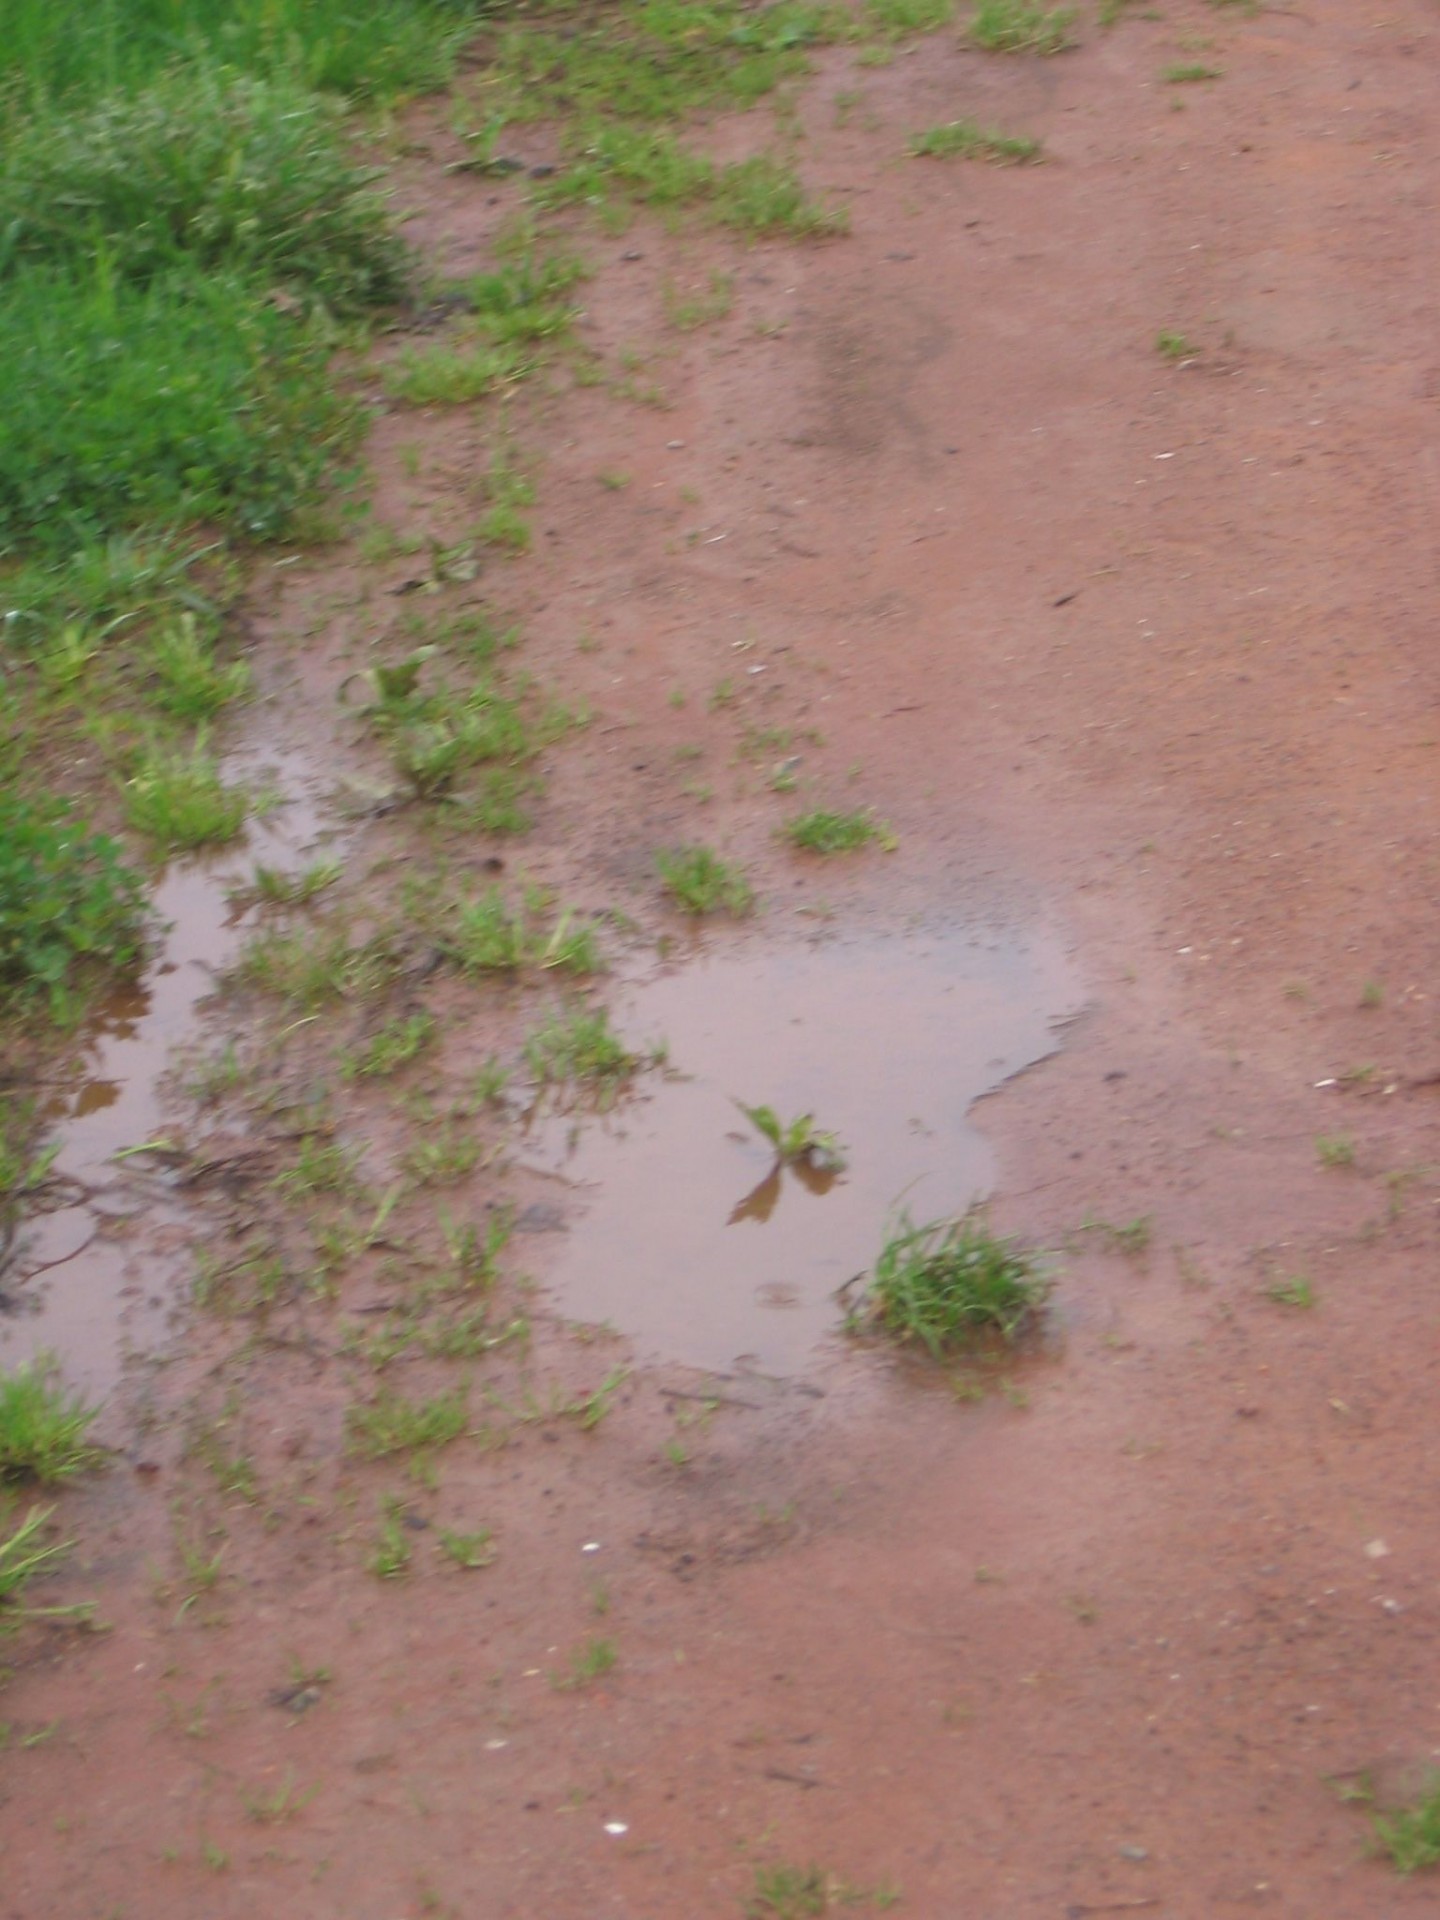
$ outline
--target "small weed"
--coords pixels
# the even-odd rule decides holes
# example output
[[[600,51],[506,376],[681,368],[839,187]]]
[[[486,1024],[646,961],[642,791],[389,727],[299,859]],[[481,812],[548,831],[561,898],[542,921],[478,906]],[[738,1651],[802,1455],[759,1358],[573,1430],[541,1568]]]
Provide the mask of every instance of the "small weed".
[[[62,802],[9,791],[0,794],[0,998],[22,1001],[45,995],[55,1015],[65,1014],[75,969],[86,964],[127,965],[139,952],[143,909],[139,880],[122,863],[115,842],[80,828]]]
[[[285,1780],[268,1793],[252,1792],[241,1793],[247,1817],[252,1821],[261,1824],[281,1824],[293,1818],[315,1798],[318,1788],[312,1787],[297,1791],[293,1772],[287,1772]]]
[[[1036,1317],[1049,1289],[1032,1255],[990,1232],[983,1210],[973,1209],[959,1219],[916,1227],[902,1210],[877,1260],[862,1308],[851,1316],[851,1330],[862,1330],[867,1318],[901,1341],[919,1339],[935,1357],[981,1333],[993,1332],[1010,1341]]]
[[[593,926],[578,922],[572,910],[561,912],[547,933],[538,921],[544,904],[542,895],[529,894],[519,906],[510,906],[497,886],[474,898],[456,902],[442,937],[442,947],[464,973],[515,972],[526,966],[581,974],[599,971],[602,963]]]
[[[815,810],[799,816],[787,823],[783,831],[786,838],[797,848],[823,854],[855,850],[876,842],[889,852],[899,844],[890,829],[868,812],[844,812]]]
[[[613,1370],[594,1392],[581,1396],[558,1410],[563,1414],[574,1418],[584,1431],[594,1431],[607,1416],[620,1387],[629,1376],[629,1368],[621,1367]]]
[[[610,1026],[607,1010],[602,1007],[592,1011],[577,1007],[565,1015],[553,1015],[525,1041],[524,1055],[534,1077],[542,1084],[581,1080],[598,1083],[611,1094],[657,1054],[647,1056],[630,1050]]]
[[[402,405],[418,407],[462,405],[479,400],[520,379],[529,369],[524,357],[512,346],[498,346],[488,340],[473,338],[421,350],[408,348],[382,369],[382,380],[388,394]]]
[[[483,1529],[473,1532],[464,1532],[442,1528],[437,1532],[437,1548],[457,1566],[466,1570],[474,1570],[491,1565],[497,1554],[491,1530]]]
[[[1173,362],[1193,358],[1197,350],[1185,336],[1175,331],[1162,329],[1156,337],[1156,350],[1165,358]]]
[[[725,912],[735,916],[747,915],[753,907],[753,890],[739,868],[728,863],[712,849],[703,845],[692,845],[656,854],[656,867],[664,888],[685,911],[697,915]]]
[[[291,1198],[302,1199],[321,1193],[343,1193],[355,1187],[356,1154],[314,1133],[302,1136],[295,1163],[275,1176],[273,1182],[274,1187]]]
[[[1397,1872],[1405,1876],[1440,1864],[1440,1774],[1432,1777],[1424,1792],[1410,1806],[1374,1817],[1373,1828],[1377,1849],[1386,1854]]]
[[[192,612],[185,611],[171,624],[160,629],[149,642],[145,660],[154,679],[153,701],[160,709],[175,718],[194,723],[204,722],[247,691],[250,677],[248,667],[240,660],[224,665],[216,661],[212,636]]]
[[[510,1070],[493,1054],[475,1071],[470,1083],[472,1099],[481,1104],[496,1104],[501,1101],[511,1077]]]
[[[746,1911],[751,1920],[805,1920],[809,1916],[824,1915],[831,1906],[829,1882],[826,1875],[815,1865],[802,1870],[785,1864],[772,1867],[757,1867],[755,1871],[755,1889]]]
[[[1112,1249],[1138,1259],[1148,1254],[1153,1241],[1154,1226],[1153,1217],[1147,1214],[1135,1217],[1132,1221],[1119,1223],[1088,1215],[1080,1224],[1078,1231],[1095,1237]]]
[[[740,1111],[773,1147],[778,1161],[784,1165],[807,1165],[818,1173],[836,1173],[843,1169],[845,1162],[842,1146],[835,1134],[815,1128],[812,1114],[802,1114],[785,1123],[774,1110],[764,1105],[752,1107],[736,1102]]]
[[[571,1653],[567,1672],[559,1677],[552,1676],[552,1683],[557,1689],[576,1691],[583,1689],[614,1670],[618,1663],[618,1651],[612,1639],[592,1637]]]
[[[22,1478],[50,1484],[66,1479],[98,1463],[102,1454],[85,1439],[99,1409],[88,1407],[78,1395],[69,1395],[58,1382],[58,1363],[53,1355],[46,1354],[0,1378],[0,1479]]]
[[[293,872],[256,864],[247,892],[255,899],[267,905],[294,906],[305,904],[336,883],[343,876],[343,868],[339,862],[323,860]]]
[[[1162,72],[1162,80],[1167,84],[1191,84],[1213,81],[1223,77],[1222,71],[1202,63],[1177,63],[1169,66]]]
[[[403,1166],[412,1179],[421,1186],[453,1184],[470,1174],[480,1160],[483,1149],[481,1141],[474,1135],[447,1125],[438,1128],[429,1135],[414,1142],[404,1155]]]
[[[713,324],[728,316],[733,306],[734,294],[733,275],[723,272],[712,272],[707,289],[682,296],[669,282],[665,285],[662,296],[665,313],[670,324],[681,331],[691,331],[708,324]]]
[[[1032,52],[1049,56],[1058,53],[1072,44],[1072,28],[1076,17],[1073,7],[1047,9],[1028,0],[980,0],[970,27],[970,37],[983,49],[999,52]]]
[[[1342,1133],[1331,1135],[1321,1135],[1316,1137],[1315,1148],[1319,1164],[1328,1169],[1353,1167],[1356,1157],[1356,1143],[1351,1135]]]
[[[282,997],[308,1013],[330,1000],[362,998],[386,986],[394,976],[399,960],[386,941],[378,936],[354,945],[343,931],[334,929],[317,933],[313,930],[263,933],[250,940],[235,963],[234,976],[245,984]]]
[[[407,1451],[427,1452],[458,1440],[469,1427],[468,1390],[462,1386],[450,1392],[437,1394],[428,1400],[414,1401],[384,1388],[370,1403],[350,1407],[347,1421],[350,1451],[372,1460]]]
[[[1304,1274],[1295,1274],[1272,1282],[1265,1289],[1267,1297],[1278,1304],[1305,1309],[1315,1306],[1315,1294],[1312,1282]]]
[[[1006,135],[968,120],[960,120],[936,126],[912,135],[908,143],[908,152],[915,157],[978,159],[1001,165],[1030,164],[1042,157],[1042,149],[1040,141],[1027,137]]]
[[[389,1496],[383,1503],[383,1517],[369,1564],[370,1570],[378,1579],[395,1579],[408,1573],[413,1553],[410,1537],[403,1520],[404,1504]]]
[[[188,754],[155,746],[143,751],[135,770],[124,783],[123,794],[127,822],[165,851],[184,851],[231,841],[240,833],[250,804],[244,791],[223,784],[216,761],[206,750],[203,737]]]
[[[1360,1006],[1365,1009],[1376,1009],[1382,1006],[1384,1001],[1384,988],[1378,980],[1370,979],[1365,982],[1360,995]]]
[[[341,1065],[341,1074],[344,1079],[389,1077],[416,1059],[433,1043],[437,1030],[437,1022],[432,1014],[423,1010],[386,1024],[361,1047],[345,1056]]]
[[[69,1550],[71,1542],[40,1544],[39,1537],[53,1513],[51,1508],[36,1508],[7,1536],[0,1534],[0,1634],[4,1631],[9,1619],[20,1611],[24,1592],[31,1578],[50,1572]]]

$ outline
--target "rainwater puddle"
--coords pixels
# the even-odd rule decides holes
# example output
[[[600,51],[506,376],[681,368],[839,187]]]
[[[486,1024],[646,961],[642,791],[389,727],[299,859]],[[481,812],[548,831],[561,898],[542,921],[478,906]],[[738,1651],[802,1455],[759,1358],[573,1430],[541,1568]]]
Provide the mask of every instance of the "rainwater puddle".
[[[50,1172],[62,1205],[30,1214],[21,1225],[18,1251],[0,1294],[0,1369],[7,1369],[48,1349],[58,1354],[67,1383],[95,1396],[115,1386],[127,1351],[142,1351],[159,1341],[190,1238],[163,1162],[156,1156],[125,1157],[126,1151],[165,1134],[164,1078],[175,1048],[197,1036],[200,1006],[249,931],[249,912],[226,896],[259,863],[286,870],[301,866],[319,838],[318,784],[301,762],[271,752],[228,762],[226,778],[282,791],[285,803],[249,823],[245,841],[218,854],[171,861],[152,896],[156,919],[149,964],[138,978],[121,984],[101,1003],[84,1033],[76,1080],[54,1092],[44,1110],[46,1142],[60,1144]]]
[[[665,1040],[674,1077],[647,1075],[640,1093],[604,1119],[548,1120],[531,1139],[526,1161],[587,1189],[590,1203],[546,1276],[563,1312],[582,1321],[611,1323],[644,1353],[720,1370],[741,1362],[773,1374],[795,1373],[841,1321],[835,1290],[874,1261],[889,1215],[903,1203],[919,1221],[961,1211],[993,1185],[992,1153],[969,1117],[975,1100],[1055,1048],[1056,1025],[1080,1004],[1076,980],[1057,941],[953,933],[713,952],[635,986],[618,1001],[615,1025],[632,1046]],[[771,1150],[737,1110],[736,1101],[773,1107],[785,1120],[807,1111],[844,1143],[847,1165],[836,1180],[775,1167]]]

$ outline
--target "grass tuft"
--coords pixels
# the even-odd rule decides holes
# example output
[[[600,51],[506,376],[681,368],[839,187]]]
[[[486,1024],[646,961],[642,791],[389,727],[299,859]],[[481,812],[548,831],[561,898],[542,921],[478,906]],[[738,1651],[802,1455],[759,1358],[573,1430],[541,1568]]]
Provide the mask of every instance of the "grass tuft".
[[[1386,1854],[1397,1872],[1405,1876],[1440,1864],[1440,1774],[1432,1778],[1423,1794],[1410,1806],[1374,1817],[1373,1826],[1377,1847]]]
[[[1040,141],[1028,137],[1007,135],[968,120],[960,120],[940,125],[912,135],[908,143],[908,151],[914,157],[958,158],[982,160],[1001,165],[1025,164],[1039,160],[1043,155]]]
[[[146,750],[123,788],[126,821],[165,851],[180,851],[229,842],[240,834],[248,809],[248,798],[242,789],[226,786],[202,739],[187,753],[155,747]]]
[[[655,864],[664,888],[681,908],[697,916],[724,912],[736,916],[747,915],[753,908],[753,890],[741,870],[704,845],[693,845],[657,853]]]
[[[61,801],[0,792],[0,998],[21,1002],[43,995],[57,1014],[64,1009],[76,967],[92,961],[122,967],[137,957],[143,912],[138,880],[122,863],[115,842],[80,828]]]
[[[990,1232],[983,1210],[972,1209],[959,1219],[916,1226],[902,1210],[870,1276],[863,1309],[852,1321],[856,1331],[869,1319],[900,1341],[919,1340],[936,1358],[988,1331],[1012,1340],[1035,1318],[1049,1289],[1032,1255]]]
[[[0,1478],[26,1478],[46,1483],[61,1481],[99,1462],[100,1451],[87,1443],[86,1436],[98,1410],[87,1406],[80,1396],[68,1394],[58,1382],[58,1365],[53,1355],[45,1355],[0,1379]]]
[[[1057,54],[1073,44],[1071,31],[1076,17],[1074,9],[1069,7],[1047,9],[1031,0],[980,0],[969,31],[973,41],[986,50],[1000,52],[1030,52],[1046,55]]]
[[[889,852],[899,845],[891,830],[868,811],[842,812],[816,809],[797,817],[786,824],[783,834],[795,848],[823,854],[857,850],[877,842]]]

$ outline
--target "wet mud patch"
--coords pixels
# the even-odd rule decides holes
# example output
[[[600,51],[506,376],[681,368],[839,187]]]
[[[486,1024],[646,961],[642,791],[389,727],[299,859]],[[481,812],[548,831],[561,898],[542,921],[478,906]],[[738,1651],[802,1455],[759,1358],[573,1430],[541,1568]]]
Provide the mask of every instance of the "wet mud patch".
[[[897,1207],[925,1219],[954,1215],[988,1193],[994,1176],[990,1149],[970,1114],[975,1101],[1055,1048],[1057,1022],[1078,1006],[1078,988],[1060,943],[1047,934],[948,932],[711,950],[631,987],[619,1000],[617,1024],[633,1045],[664,1041],[670,1069],[606,1117],[553,1116],[536,1124],[524,1158],[587,1196],[586,1214],[546,1276],[562,1311],[580,1320],[611,1323],[642,1351],[713,1369],[746,1364],[776,1375],[801,1370],[844,1317],[836,1290],[871,1264]],[[843,1146],[843,1168],[783,1164],[737,1106],[770,1106],[784,1121],[806,1113]]]
[[[115,1387],[127,1354],[153,1351],[163,1338],[194,1228],[179,1191],[188,1157],[167,1131],[170,1085],[179,1057],[201,1037],[203,1006],[252,927],[253,911],[242,889],[257,863],[285,872],[296,869],[322,836],[317,778],[302,759],[272,751],[233,754],[225,771],[284,795],[269,813],[252,818],[236,848],[172,861],[153,893],[155,924],[148,961],[138,976],[119,982],[97,1007],[82,1036],[74,1079],[51,1089],[43,1110],[47,1138],[55,1152],[33,1207],[19,1227],[8,1267],[0,1267],[0,1368],[49,1352],[59,1355],[67,1379],[94,1397]]]

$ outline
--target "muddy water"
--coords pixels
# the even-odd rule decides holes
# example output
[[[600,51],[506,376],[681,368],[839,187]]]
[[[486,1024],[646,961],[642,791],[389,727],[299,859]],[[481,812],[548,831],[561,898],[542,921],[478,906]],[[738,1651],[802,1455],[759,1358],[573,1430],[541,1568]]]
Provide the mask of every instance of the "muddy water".
[[[257,863],[293,870],[312,856],[320,833],[316,784],[302,762],[272,753],[231,758],[226,778],[284,794],[283,804],[249,823],[244,841],[222,853],[172,861],[151,895],[156,917],[148,964],[137,978],[120,984],[98,1007],[84,1033],[74,1085],[55,1090],[45,1112],[47,1143],[59,1145],[45,1195],[21,1228],[18,1252],[0,1297],[0,1369],[53,1350],[68,1382],[94,1397],[114,1387],[127,1353],[150,1349],[161,1336],[189,1262],[189,1236],[174,1189],[174,1157],[132,1150],[166,1140],[166,1077],[177,1050],[198,1036],[201,1005],[247,932],[252,914],[230,896]]]
[[[589,1202],[547,1275],[563,1311],[577,1319],[609,1323],[651,1353],[714,1369],[741,1363],[778,1375],[800,1370],[841,1321],[835,1290],[873,1261],[889,1217],[903,1204],[918,1220],[951,1214],[987,1193],[994,1179],[991,1153],[970,1112],[976,1099],[1055,1048],[1056,1023],[1077,1008],[1077,984],[1059,943],[1049,938],[956,932],[713,950],[636,985],[618,1001],[616,1025],[632,1045],[665,1041],[671,1069],[602,1119],[552,1118],[540,1128],[527,1158],[575,1186]],[[736,1107],[769,1105],[786,1119],[807,1111],[845,1145],[845,1169],[834,1179],[777,1166],[770,1148]]]

